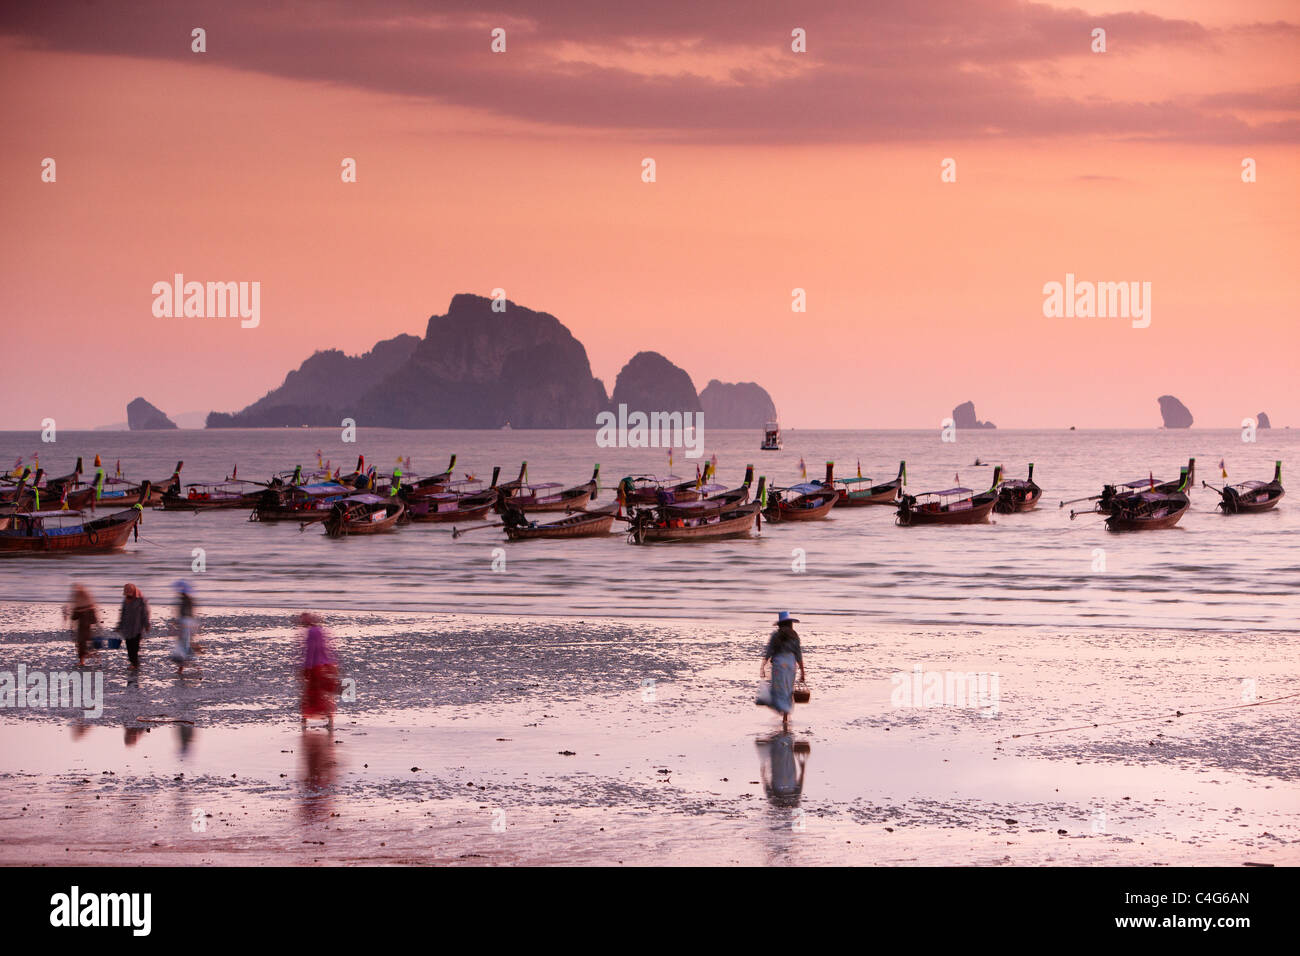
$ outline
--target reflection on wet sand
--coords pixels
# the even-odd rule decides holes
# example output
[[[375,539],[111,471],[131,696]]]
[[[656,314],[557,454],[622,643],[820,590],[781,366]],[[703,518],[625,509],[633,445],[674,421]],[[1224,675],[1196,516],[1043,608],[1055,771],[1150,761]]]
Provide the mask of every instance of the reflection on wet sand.
[[[775,808],[794,808],[798,806],[802,795],[807,761],[811,751],[810,743],[806,741],[796,741],[793,733],[780,732],[756,740],[760,761],[760,777],[767,797]]]
[[[179,722],[174,725],[177,732],[178,757],[183,759],[190,749],[196,732],[196,728],[192,724]]]
[[[300,746],[303,757],[303,784],[300,810],[304,824],[315,824],[328,819],[337,762],[334,755],[333,733],[321,733],[314,731],[304,731],[300,738]]]

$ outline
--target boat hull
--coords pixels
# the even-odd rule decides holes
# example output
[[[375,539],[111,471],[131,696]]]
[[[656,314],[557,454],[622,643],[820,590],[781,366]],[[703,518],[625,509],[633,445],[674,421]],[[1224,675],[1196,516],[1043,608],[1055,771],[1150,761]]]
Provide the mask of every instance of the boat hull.
[[[87,523],[86,529],[78,533],[51,535],[42,534],[26,535],[9,535],[4,533],[5,527],[12,519],[0,519],[0,554],[90,554],[115,552],[123,549],[140,520],[141,512],[133,509],[129,512],[124,512]]]
[[[897,518],[897,523],[901,526],[934,525],[962,525],[986,523],[997,499],[992,499],[976,504],[969,508],[956,511],[928,510],[922,508],[900,509]]]
[[[345,517],[341,519],[332,514],[325,519],[325,534],[331,537],[349,537],[359,535],[371,535],[392,532],[405,512],[405,507],[400,502],[394,507],[390,507],[384,517],[377,520],[371,518],[369,514],[364,518],[356,519]]]
[[[1163,514],[1137,516],[1124,511],[1113,511],[1106,521],[1106,526],[1109,531],[1116,532],[1158,530],[1170,528],[1176,525],[1189,508],[1189,502],[1183,502]]]
[[[663,526],[633,524],[629,530],[629,541],[642,544],[693,541],[697,542],[749,537],[755,526],[760,513],[755,509],[731,516],[719,516],[717,521],[688,525],[674,526],[671,522]]]
[[[504,529],[507,536],[511,541],[524,540],[537,540],[568,539],[606,536],[611,533],[615,515],[609,514],[586,514],[576,515],[571,518],[532,527],[506,525]]]

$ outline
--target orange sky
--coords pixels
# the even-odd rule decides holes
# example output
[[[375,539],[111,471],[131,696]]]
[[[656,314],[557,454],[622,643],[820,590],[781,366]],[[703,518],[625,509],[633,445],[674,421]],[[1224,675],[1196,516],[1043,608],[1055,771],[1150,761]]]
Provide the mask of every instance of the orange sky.
[[[757,380],[771,391],[786,424],[802,427],[932,427],[963,399],[1004,427],[1158,425],[1157,394],[1179,395],[1204,427],[1233,427],[1262,409],[1278,424],[1300,423],[1296,216],[1300,194],[1300,27],[1292,4],[1145,3],[1128,14],[997,1],[919,4],[878,23],[849,3],[810,25],[806,59],[788,53],[789,26],[807,18],[796,5],[739,27],[709,5],[687,5],[660,19],[586,25],[579,2],[534,15],[506,1],[446,8],[435,22],[407,3],[367,5],[369,21],[336,6],[333,34],[234,3],[170,20],[62,24],[0,15],[0,206],[4,211],[0,271],[7,391],[0,428],[34,430],[49,416],[68,429],[121,421],[137,393],[170,413],[243,408],[319,347],[361,351],[398,332],[417,332],[458,293],[504,288],[512,301],[556,315],[581,340],[606,387],[636,350],[658,349],[695,379]],[[224,319],[154,319],[150,286],[178,271],[193,279],[262,282],[262,320],[255,330]],[[1069,272],[1083,279],[1152,282],[1153,324],[1139,331],[1120,319],[1044,319],[1042,285]],[[1089,54],[1088,23],[1109,22],[1107,54]],[[209,23],[209,53],[189,53],[189,23]],[[493,22],[510,23],[508,53],[486,52]],[[984,33],[956,30],[973,10],[1002,23]],[[358,159],[359,183],[340,182],[341,158]],[[1239,181],[1243,156],[1258,160],[1258,183]],[[941,158],[957,159],[958,182],[940,183]],[[808,314],[789,311],[794,286],[807,289]],[[58,182],[41,183],[41,158],[56,158]],[[640,182],[642,157],[656,158],[658,182]]]

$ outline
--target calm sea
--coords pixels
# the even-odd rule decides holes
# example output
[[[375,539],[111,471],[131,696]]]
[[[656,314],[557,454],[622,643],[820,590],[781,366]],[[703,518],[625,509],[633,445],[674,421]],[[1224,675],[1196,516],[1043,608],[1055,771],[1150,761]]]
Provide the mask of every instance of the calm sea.
[[[0,558],[0,596],[13,600],[63,601],[74,579],[87,583],[102,601],[112,601],[129,579],[155,600],[171,601],[171,581],[192,580],[200,602],[213,606],[478,612],[524,615],[635,616],[725,620],[782,609],[907,624],[1002,624],[1294,630],[1300,606],[1300,493],[1289,496],[1271,514],[1224,517],[1214,507],[1219,498],[1199,482],[1219,483],[1219,459],[1225,459],[1231,482],[1271,478],[1274,459],[1300,468],[1300,432],[1274,428],[1247,444],[1232,430],[967,431],[945,444],[937,431],[786,431],[784,452],[760,452],[757,431],[705,430],[705,456],[717,455],[720,483],[738,485],[747,462],[779,485],[799,480],[801,457],[813,479],[832,458],[841,477],[862,473],[886,481],[906,458],[910,492],[989,485],[992,469],[972,462],[1004,463],[1010,476],[1023,477],[1031,460],[1045,495],[1038,511],[965,527],[897,528],[892,508],[835,509],[826,521],[765,526],[753,540],[638,547],[619,534],[601,540],[508,542],[495,530],[478,530],[455,540],[446,526],[412,525],[388,535],[332,541],[317,526],[301,533],[296,523],[250,524],[246,512],[146,513],[139,539],[118,555]],[[78,456],[102,455],[110,474],[118,458],[127,477],[161,478],[182,458],[186,481],[221,480],[237,465],[240,478],[260,479],[298,464],[315,466],[318,452],[349,472],[359,451],[383,470],[409,455],[415,474],[440,472],[455,451],[458,472],[487,477],[497,463],[509,479],[527,458],[530,480],[581,484],[600,461],[603,501],[623,474],[668,471],[664,449],[597,449],[594,431],[415,431],[360,429],[356,444],[344,444],[336,428],[154,432],[59,432],[57,444],[42,445],[36,433],[0,433],[0,463],[38,452],[47,472],[65,474]],[[1175,530],[1111,535],[1096,516],[1072,520],[1057,501],[1096,493],[1107,480],[1172,479],[1191,455],[1198,459],[1193,508]],[[693,478],[696,462],[675,450],[672,472]],[[194,548],[205,551],[206,571],[192,572]]]

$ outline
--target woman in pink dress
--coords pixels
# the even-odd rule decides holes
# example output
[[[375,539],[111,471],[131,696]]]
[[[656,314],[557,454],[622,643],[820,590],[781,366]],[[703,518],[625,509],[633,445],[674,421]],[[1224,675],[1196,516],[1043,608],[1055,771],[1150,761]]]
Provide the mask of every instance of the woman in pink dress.
[[[302,613],[298,622],[307,628],[305,639],[302,669],[303,689],[301,719],[304,729],[308,718],[326,718],[332,731],[336,697],[339,689],[338,673],[335,659],[329,648],[327,638],[318,618],[309,613]]]

